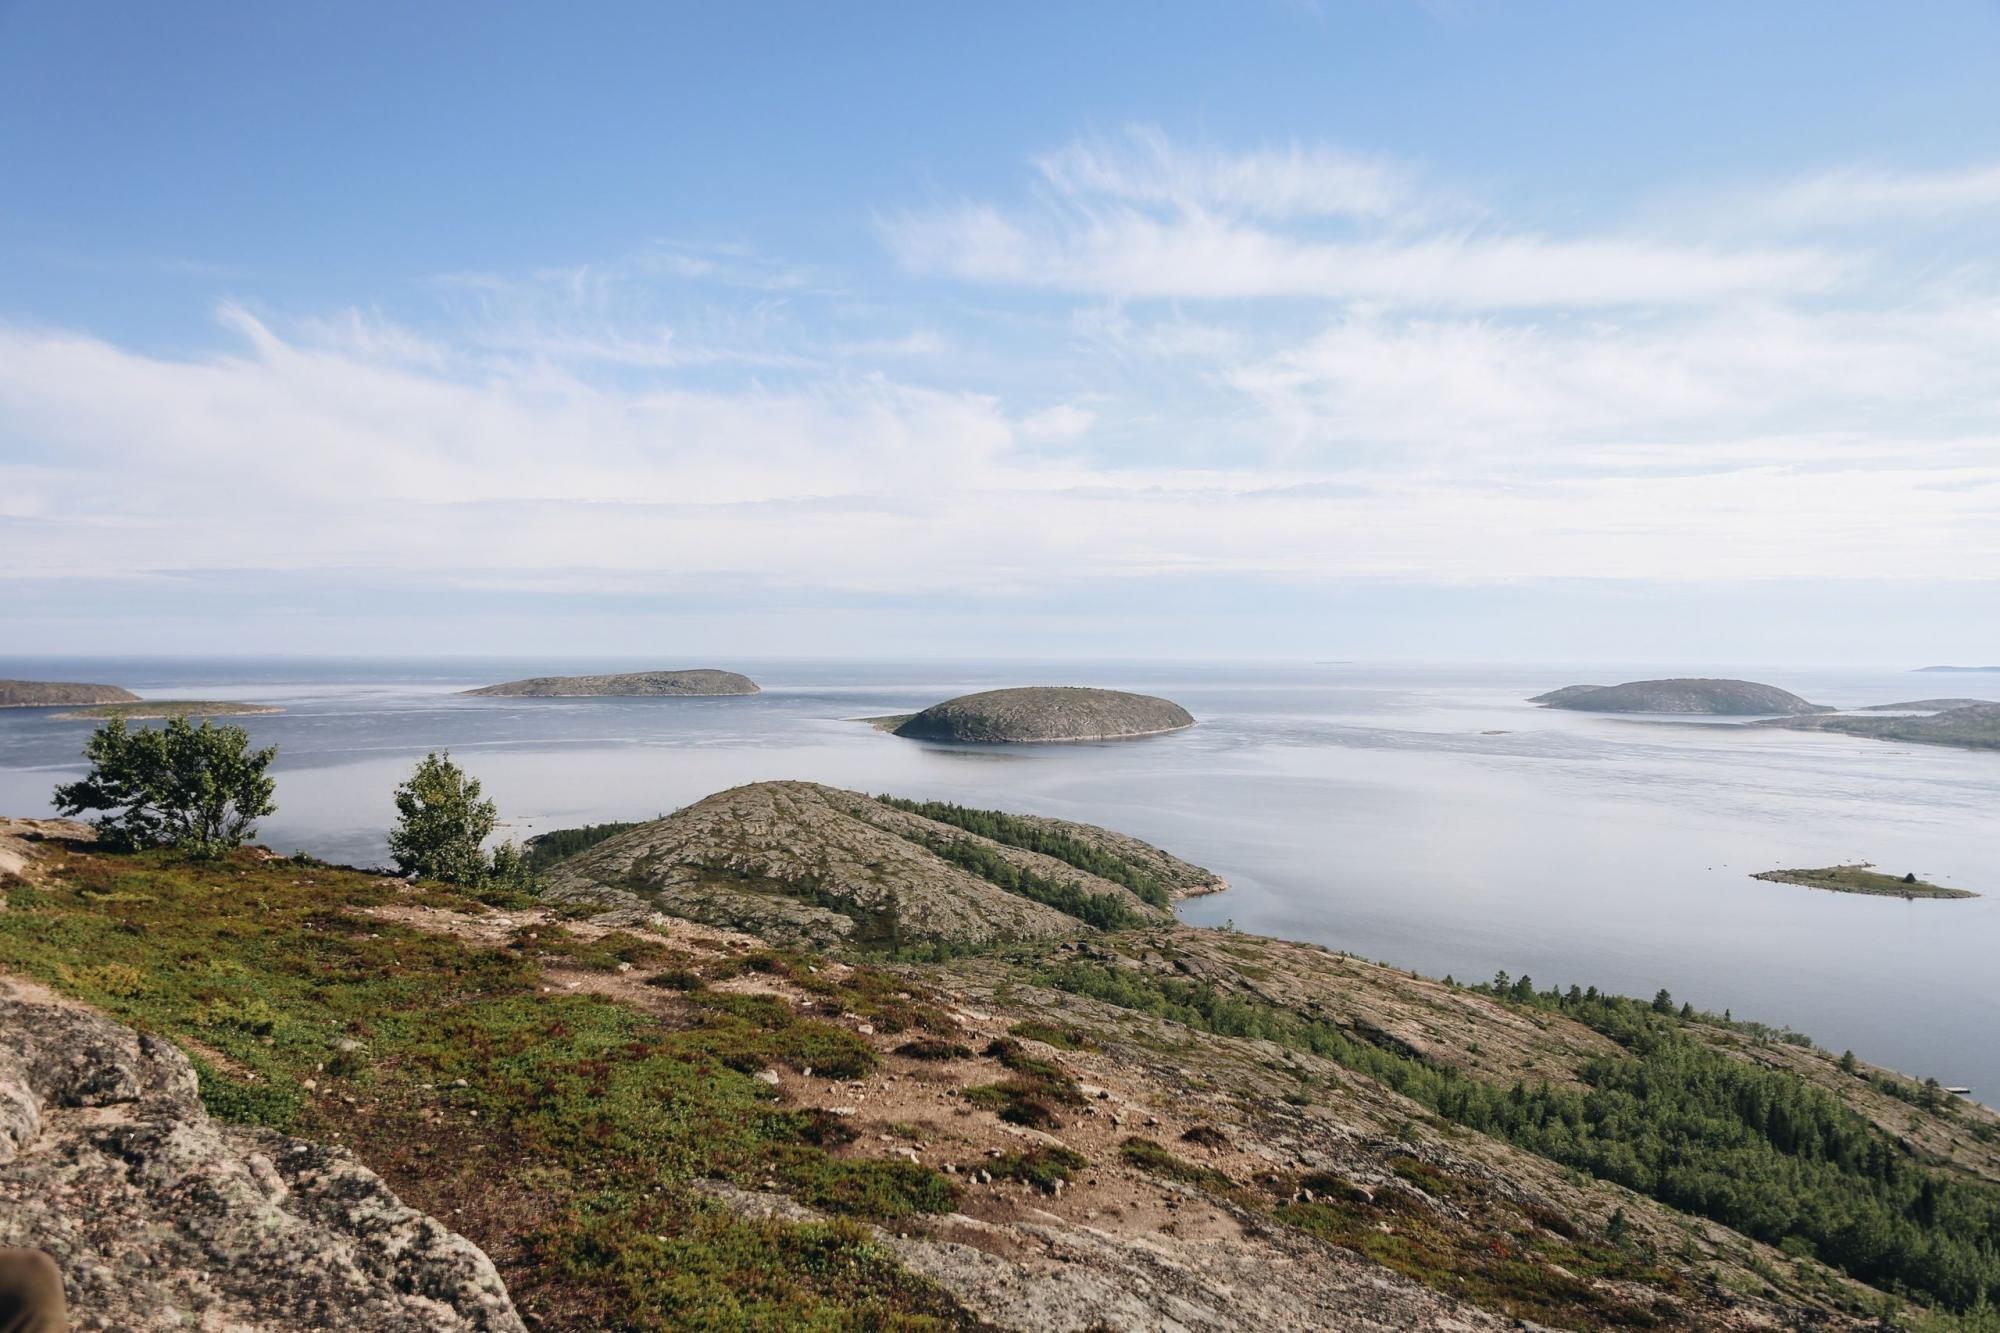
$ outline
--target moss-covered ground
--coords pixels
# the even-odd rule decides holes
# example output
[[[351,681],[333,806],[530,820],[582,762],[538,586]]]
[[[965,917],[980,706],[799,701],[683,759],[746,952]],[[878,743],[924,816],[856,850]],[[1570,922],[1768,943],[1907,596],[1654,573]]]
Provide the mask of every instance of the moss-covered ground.
[[[783,1109],[757,1073],[770,1066],[864,1074],[875,1061],[871,1048],[828,1016],[847,1011],[914,1028],[948,1023],[900,980],[862,970],[823,980],[805,957],[765,952],[730,963],[795,976],[817,997],[809,1013],[773,997],[662,986],[660,1012],[548,987],[543,964],[608,969],[658,962],[660,945],[632,934],[583,937],[554,926],[494,947],[390,924],[366,910],[413,900],[472,914],[493,908],[443,886],[421,886],[247,851],[204,863],[153,853],[119,858],[71,848],[36,885],[11,881],[0,921],[0,968],[36,979],[191,1051],[212,1114],[349,1145],[408,1199],[466,1233],[494,1256],[522,1308],[552,1328],[918,1328],[974,1324],[948,1296],[898,1268],[857,1221],[949,1210],[958,1191],[950,1177],[914,1163],[843,1155],[850,1134],[836,1116]],[[747,1220],[724,1211],[698,1186],[710,1178],[781,1190],[838,1220],[820,1225]]]

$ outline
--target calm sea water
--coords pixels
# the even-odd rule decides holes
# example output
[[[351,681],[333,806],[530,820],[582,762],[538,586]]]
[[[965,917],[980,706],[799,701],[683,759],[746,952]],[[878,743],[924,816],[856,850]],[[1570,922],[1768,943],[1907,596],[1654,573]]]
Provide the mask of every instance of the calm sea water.
[[[747,699],[470,700],[454,691],[521,675],[658,666],[604,661],[0,660],[0,676],[115,682],[152,697],[210,697],[282,704],[285,714],[242,719],[257,742],[279,744],[277,813],[261,827],[266,844],[362,865],[382,862],[391,790],[423,751],[447,748],[485,783],[516,837],[576,823],[651,817],[733,784],[786,777],[1082,819],[1129,831],[1226,875],[1234,890],[1187,905],[1185,919],[1314,941],[1429,973],[1483,979],[1496,970],[1650,996],[1660,986],[1701,1006],[1801,1028],[1825,1046],[1974,1088],[1989,1103],[2000,1093],[2000,755],[1703,723],[1664,724],[1535,709],[1523,697],[1562,684],[1676,674],[1732,675],[1764,680],[1843,707],[1940,695],[2000,697],[2000,676],[1828,673],[1757,667],[1428,666],[731,661],[766,687]],[[852,721],[998,685],[1057,682],[1119,686],[1164,694],[1189,706],[1201,725],[1174,736],[1111,744],[978,750],[903,741]],[[0,812],[45,813],[51,785],[78,772],[85,724],[53,721],[41,710],[0,710]],[[1749,879],[1756,870],[1860,861],[1989,894],[1977,901],[1913,901],[1828,894]]]

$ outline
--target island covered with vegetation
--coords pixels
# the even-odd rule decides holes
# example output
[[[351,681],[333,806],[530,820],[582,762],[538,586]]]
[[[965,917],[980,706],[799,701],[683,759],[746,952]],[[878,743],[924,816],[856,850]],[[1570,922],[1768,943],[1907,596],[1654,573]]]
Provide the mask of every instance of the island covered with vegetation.
[[[490,697],[657,697],[754,695],[760,692],[760,687],[747,677],[735,672],[712,669],[691,669],[594,675],[532,677],[463,691],[464,695]]]
[[[6,679],[0,681],[0,708],[24,708],[77,706],[139,701],[139,695],[115,685],[68,682],[52,682]]]
[[[1732,679],[1672,678],[1629,682],[1612,686],[1572,685],[1532,697],[1529,701],[1550,708],[1589,712],[1706,715],[1803,715],[1833,711],[1772,685]]]
[[[894,721],[893,734],[907,738],[966,743],[1029,743],[1097,741],[1159,735],[1193,726],[1195,718],[1178,704],[1158,697],[1108,689],[1062,686],[1004,688],[959,696]],[[870,719],[881,727],[891,719]]]
[[[1979,897],[1977,893],[1967,890],[1936,885],[1920,880],[1912,872],[1900,876],[1878,872],[1868,862],[1813,869],[1780,869],[1756,873],[1753,878],[1842,893],[1910,898],[1960,899]]]

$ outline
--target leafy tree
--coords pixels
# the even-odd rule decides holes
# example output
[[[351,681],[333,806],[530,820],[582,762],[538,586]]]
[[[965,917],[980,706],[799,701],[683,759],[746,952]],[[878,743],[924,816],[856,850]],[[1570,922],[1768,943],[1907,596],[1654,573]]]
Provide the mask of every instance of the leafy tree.
[[[275,812],[273,780],[265,774],[278,752],[275,746],[251,751],[247,732],[236,726],[215,726],[205,718],[197,728],[185,718],[170,719],[163,727],[129,730],[123,719],[114,718],[92,734],[83,751],[93,768],[81,781],[57,785],[53,798],[59,812],[67,817],[89,811],[110,811],[93,822],[104,842],[119,851],[169,845],[194,856],[209,856],[242,844],[254,831],[257,818]]]
[[[449,760],[449,753],[430,753],[418,763],[411,777],[397,788],[394,797],[400,820],[389,836],[389,847],[399,870],[406,875],[461,884],[478,884],[487,881],[494,867],[483,845],[497,821],[497,807],[493,801],[480,799],[481,783]]]

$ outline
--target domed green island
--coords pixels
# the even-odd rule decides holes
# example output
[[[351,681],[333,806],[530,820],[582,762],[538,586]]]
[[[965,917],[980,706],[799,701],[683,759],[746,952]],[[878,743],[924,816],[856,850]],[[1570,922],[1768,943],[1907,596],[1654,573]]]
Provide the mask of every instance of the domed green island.
[[[1082,687],[1037,686],[984,691],[951,699],[907,716],[870,720],[899,736],[926,740],[973,743],[1041,743],[1098,741],[1159,735],[1193,726],[1195,719],[1182,706],[1158,697],[1113,690]]]

